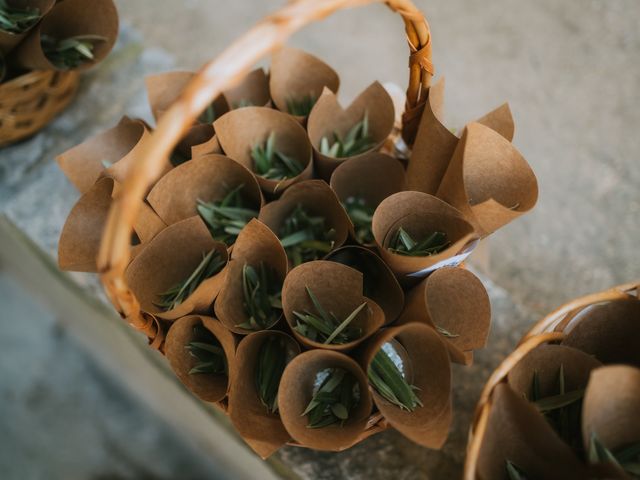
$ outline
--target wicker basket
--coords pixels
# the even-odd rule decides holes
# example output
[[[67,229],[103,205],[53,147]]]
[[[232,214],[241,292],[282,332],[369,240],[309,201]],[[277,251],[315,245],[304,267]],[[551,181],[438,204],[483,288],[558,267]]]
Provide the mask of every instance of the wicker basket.
[[[562,306],[538,322],[529,332],[525,334],[516,348],[494,371],[487,382],[480,396],[469,433],[467,452],[464,473],[464,480],[477,480],[477,466],[484,435],[486,431],[488,420],[492,405],[492,397],[495,387],[502,382],[506,381],[506,377],[518,362],[535,348],[543,344],[561,342],[565,336],[565,330],[570,324],[573,328],[585,316],[575,317],[581,312],[593,305],[636,297],[640,297],[640,282],[618,286],[604,291],[588,295],[574,300]],[[570,321],[575,318],[574,322]]]
[[[32,71],[0,85],[0,147],[10,144],[28,137],[41,129],[66,107],[73,98],[77,89],[80,75],[76,72],[38,71]]]
[[[222,90],[230,88],[247,74],[255,63],[281,45],[296,31],[315,20],[319,20],[338,10],[373,3],[382,3],[382,0],[299,0],[288,5],[262,21],[232,44],[213,61],[205,65],[188,85],[183,94],[161,118],[156,129],[142,148],[141,156],[145,160],[134,165],[112,205],[107,221],[97,262],[99,272],[106,291],[117,311],[134,327],[147,335],[152,347],[161,349],[165,333],[158,319],[140,310],[140,304],[126,283],[124,273],[130,259],[130,238],[134,221],[140,209],[143,197],[151,183],[160,176],[163,163],[190,125]],[[410,75],[402,133],[410,144],[418,125],[432,75],[430,30],[425,18],[410,0],[387,0],[386,4],[403,18],[410,49]],[[358,443],[369,436],[385,429],[387,425],[379,413],[370,418],[366,429],[354,443]]]

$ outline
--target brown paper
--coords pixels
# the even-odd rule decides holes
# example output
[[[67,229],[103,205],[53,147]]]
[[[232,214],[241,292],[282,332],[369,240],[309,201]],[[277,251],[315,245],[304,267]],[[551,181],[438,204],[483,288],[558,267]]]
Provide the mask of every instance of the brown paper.
[[[237,326],[248,321],[243,305],[244,301],[242,271],[245,264],[256,267],[261,263],[270,268],[279,280],[281,286],[287,272],[287,256],[277,237],[269,228],[257,219],[253,219],[245,227],[238,236],[233,248],[225,282],[215,303],[215,314],[227,328],[235,333],[242,334],[252,333],[251,331]]]
[[[375,302],[363,296],[363,275],[358,271],[350,267],[334,262],[318,260],[305,263],[291,270],[285,279],[282,292],[282,302],[285,317],[296,339],[307,347],[341,351],[348,351],[376,332],[385,323],[384,312]],[[293,311],[303,312],[307,311],[315,313],[316,311],[305,287],[312,291],[327,312],[333,312],[338,319],[343,320],[365,301],[367,305],[349,325],[363,329],[361,337],[348,343],[338,345],[315,342],[298,333],[294,328],[298,324]]]
[[[224,261],[227,257],[227,250],[225,245],[212,239],[204,222],[198,217],[192,217],[169,226],[153,238],[141,251],[128,267],[125,273],[126,282],[138,300],[143,310],[161,318],[172,320],[191,313],[207,314],[211,312],[211,307],[225,280],[226,268],[210,278],[203,281],[187,299],[172,310],[163,311],[153,303],[159,301],[159,295],[185,279],[192,273],[202,260],[204,255],[214,249],[222,255]]]
[[[263,331],[252,333],[241,340],[236,353],[236,373],[233,377],[237,380],[231,385],[229,396],[229,414],[231,421],[238,432],[247,443],[261,458],[265,459],[271,455],[279,448],[290,441],[291,437],[284,427],[279,415],[270,413],[261,401],[256,386],[255,375],[258,356],[264,341],[271,337],[278,336],[286,340],[289,350],[295,355],[300,354],[300,347],[294,339],[285,333],[276,331]]]
[[[163,176],[156,184],[149,193],[147,199],[150,205],[163,221],[169,225],[193,216],[197,214],[197,199],[208,202],[221,200],[233,189],[240,185],[244,185],[241,192],[251,208],[259,211],[263,200],[259,185],[252,173],[240,164],[227,157],[220,155],[205,155],[181,164]]]
[[[471,123],[466,128],[436,195],[461,211],[484,237],[532,209],[537,200],[538,188],[535,175],[526,161],[510,142],[493,130],[478,123]]]
[[[305,167],[301,175],[285,180],[269,180],[256,176],[264,192],[270,194],[282,192],[291,185],[302,180],[311,178],[313,171],[310,146],[304,128],[290,116],[279,111],[263,107],[247,107],[231,111],[214,122],[217,139],[226,155],[239,162],[250,170],[254,172],[254,163],[251,157],[251,151],[254,146],[264,144],[271,133],[275,132],[275,149],[296,160]]]
[[[319,152],[319,146],[322,138],[326,136],[332,138],[336,132],[342,139],[352,127],[363,119],[366,112],[368,116],[370,134],[374,145],[369,151],[349,158],[355,158],[380,148],[392,130],[395,116],[393,102],[381,83],[375,82],[368,87],[345,109],[339,103],[335,94],[326,88],[310,113],[307,126],[310,141],[313,148],[316,170],[320,177],[328,181],[334,169],[347,158],[329,158]]]
[[[214,135],[207,141],[203,143],[193,145],[191,148],[191,158],[197,158],[197,157],[209,154],[223,154],[223,152],[216,135]]]
[[[585,394],[583,402],[583,436],[585,448],[589,451],[589,445],[592,434],[595,433],[602,444],[613,452],[633,444],[640,442],[640,369],[622,365],[606,366],[593,370]]]
[[[232,333],[228,332],[216,319],[204,316],[193,315],[182,317],[172,324],[165,339],[165,354],[172,368],[180,380],[191,392],[204,401],[213,402],[218,402],[226,397],[229,385],[233,383],[236,362],[235,353],[235,340]],[[213,334],[220,343],[225,353],[229,372],[228,376],[217,374],[196,374],[192,375],[188,373],[198,362],[185,347],[194,339],[193,330],[200,323]]]
[[[305,446],[318,450],[336,451],[345,449],[353,445],[366,427],[368,417],[371,413],[372,403],[368,389],[366,375],[355,361],[347,356],[338,352],[325,350],[310,350],[299,355],[288,364],[282,377],[278,395],[278,403],[282,421],[286,429],[295,440]],[[308,422],[307,417],[302,414],[312,398],[316,374],[327,368],[342,368],[355,376],[360,387],[360,400],[358,404],[350,413],[349,418],[344,425],[335,424],[323,428],[313,429],[307,427]]]
[[[389,402],[370,386],[374,402],[386,420],[403,435],[422,446],[438,449],[442,447],[447,438],[452,417],[451,410],[451,368],[446,347],[432,328],[420,323],[414,322],[400,326],[388,328],[379,332],[370,339],[363,348],[360,361],[366,373],[373,359],[384,344],[396,340],[406,351],[405,365],[408,373],[408,382],[417,387],[416,394],[424,406],[418,407],[412,412],[401,409]]]
[[[298,183],[287,189],[279,199],[264,206],[260,211],[259,220],[266,224],[277,236],[284,222],[299,203],[311,214],[324,217],[326,228],[335,230],[334,241],[334,249],[339,247],[346,241],[351,223],[348,216],[333,191],[324,181],[316,180],[312,180]]]
[[[388,197],[380,203],[373,216],[372,229],[375,240],[381,256],[396,275],[404,275],[420,271],[458,254],[469,244],[477,238],[472,225],[466,221],[461,213],[456,209],[435,197],[421,192],[406,191],[394,194]],[[446,233],[451,244],[447,249],[438,254],[422,257],[404,256],[390,252],[387,247],[392,238],[400,227],[404,228],[413,238],[419,239],[436,231],[442,231]]]
[[[258,68],[247,74],[237,86],[231,89],[225,90],[223,94],[230,109],[236,109],[247,103],[251,104],[246,106],[270,106],[269,81],[267,76],[262,68]]]
[[[0,57],[8,55],[28,34],[32,30],[38,26],[36,24],[28,30],[20,33],[13,33],[0,29]],[[51,9],[55,3],[55,0],[10,0],[6,3],[12,7],[25,8],[37,8],[41,17],[44,17]]]
[[[564,331],[568,333],[561,344],[577,348],[594,356],[604,364],[615,363],[623,363],[640,367],[640,336],[638,332],[638,320],[640,316],[640,300],[630,296],[628,300],[620,300],[591,306],[585,309],[573,318],[570,326]]]
[[[510,461],[527,474],[525,478],[552,480],[583,480],[589,477],[584,467],[567,444],[562,441],[535,407],[509,388],[505,383],[499,383],[494,390],[486,430],[479,453],[476,477],[485,480],[508,480],[505,462]]]
[[[59,40],[79,35],[97,35],[107,39],[102,42],[96,42],[93,51],[94,58],[80,65],[75,70],[85,70],[102,61],[109,53],[115,43],[118,33],[118,13],[112,0],[66,0],[62,2],[58,2],[41,21],[12,52],[12,60],[21,67],[28,70],[58,70],[44,54],[41,45],[41,35],[50,35]]]
[[[458,363],[465,363],[471,360],[465,352],[483,348],[488,337],[491,319],[491,308],[488,295],[481,281],[472,272],[460,267],[446,267],[437,270],[407,293],[405,305],[399,323],[416,321],[428,324],[434,328],[440,327],[456,337],[450,337],[440,332],[450,352],[452,360]]]
[[[194,146],[201,145],[209,142],[214,136],[213,124],[198,124],[189,128],[185,134],[176,146],[174,151],[184,159],[190,159],[192,156],[192,150]]]
[[[288,113],[288,101],[303,99],[308,96],[319,98],[325,87],[337,94],[340,82],[338,75],[331,67],[315,56],[300,50],[289,47],[283,47],[272,56],[269,83],[271,95],[276,108],[281,111]],[[301,121],[304,117],[299,117]]]
[[[395,321],[402,310],[405,300],[404,293],[393,273],[380,257],[370,250],[359,246],[352,245],[342,247],[330,253],[325,259],[346,265],[359,271],[363,274],[363,292],[366,297],[370,298],[380,306],[384,312],[386,325]]]

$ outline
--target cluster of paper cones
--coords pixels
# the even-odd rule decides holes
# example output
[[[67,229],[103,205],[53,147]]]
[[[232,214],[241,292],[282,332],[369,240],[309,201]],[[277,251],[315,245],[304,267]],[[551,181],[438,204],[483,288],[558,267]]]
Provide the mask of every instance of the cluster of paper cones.
[[[247,443],[264,458],[288,442],[323,450],[341,450],[389,426],[422,445],[437,449],[445,442],[451,421],[451,361],[470,365],[474,350],[484,347],[490,324],[490,304],[482,282],[460,265],[481,239],[534,207],[538,186],[533,171],[511,143],[514,125],[506,105],[467,125],[459,138],[441,123],[443,81],[431,87],[413,151],[406,157],[395,122],[394,103],[385,89],[375,81],[345,109],[337,102],[338,75],[322,61],[302,51],[284,47],[274,55],[269,74],[259,68],[217,98],[192,126],[165,165],[162,177],[151,187],[135,225],[126,280],[141,307],[158,325],[152,342],[165,354],[179,378],[194,394],[223,408]],[[60,239],[59,262],[62,269],[92,272],[109,208],[152,129],[143,121],[124,118],[117,126],[60,155],[57,162],[82,195],[68,217]],[[194,74],[174,71],[149,78],[147,84],[152,113],[159,119]],[[396,375],[383,386],[374,372],[382,351],[391,359]],[[267,403],[264,379],[273,374],[276,363],[282,367],[275,379],[276,396]],[[264,357],[274,344],[284,353],[265,368]]]

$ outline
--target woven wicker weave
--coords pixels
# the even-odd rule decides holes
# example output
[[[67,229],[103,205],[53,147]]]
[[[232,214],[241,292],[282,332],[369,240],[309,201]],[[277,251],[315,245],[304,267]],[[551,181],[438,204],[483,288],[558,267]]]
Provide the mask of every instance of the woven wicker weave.
[[[0,147],[19,141],[35,133],[46,125],[61,111],[65,108],[74,97],[79,81],[78,72],[34,71],[18,77],[0,85]]]

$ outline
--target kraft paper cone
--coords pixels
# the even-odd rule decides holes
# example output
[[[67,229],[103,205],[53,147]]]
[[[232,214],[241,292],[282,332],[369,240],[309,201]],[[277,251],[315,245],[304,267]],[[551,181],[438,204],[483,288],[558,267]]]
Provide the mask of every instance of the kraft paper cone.
[[[254,146],[264,144],[271,133],[275,133],[275,149],[296,160],[305,168],[301,174],[295,177],[284,180],[268,180],[256,175],[259,183],[264,192],[270,194],[280,193],[295,183],[312,177],[313,169],[311,150],[304,128],[290,116],[281,112],[265,107],[247,107],[231,111],[214,122],[217,139],[226,155],[237,161],[253,172],[255,163],[251,157],[251,151]]]
[[[232,190],[240,185],[244,185],[241,191],[242,196],[246,199],[249,207],[259,211],[262,203],[262,196],[259,185],[252,173],[240,164],[227,157],[220,155],[206,155],[181,164],[163,176],[156,184],[149,193],[147,199],[152,208],[165,223],[170,225],[198,214],[196,207],[198,199],[208,202],[221,200]]]
[[[334,169],[347,158],[355,158],[380,148],[392,130],[395,116],[393,102],[390,96],[379,82],[374,82],[368,87],[345,110],[339,103],[335,94],[329,89],[325,89],[313,108],[308,118],[307,128],[310,141],[314,151],[314,157],[316,164],[316,170],[320,177],[328,181]],[[320,153],[319,148],[322,137],[333,139],[334,132],[343,139],[350,129],[364,118],[365,112],[368,116],[370,135],[374,144],[369,151],[352,157],[340,158],[328,157]]]
[[[258,68],[247,74],[241,82],[236,87],[224,91],[223,94],[230,109],[236,109],[245,106],[270,106],[269,81],[267,76],[262,68]]]
[[[224,282],[226,272],[224,268],[217,274],[203,281],[187,299],[172,310],[164,311],[154,304],[160,300],[159,295],[185,279],[192,273],[202,260],[204,255],[214,249],[221,254],[223,260],[227,260],[227,250],[225,245],[212,239],[204,222],[198,217],[192,217],[168,226],[147,244],[127,268],[125,276],[128,285],[140,303],[141,309],[163,319],[172,320],[191,313],[207,314],[211,312],[211,307]]]
[[[380,331],[367,342],[362,353],[362,366],[366,373],[375,356],[385,343],[395,340],[403,347],[407,355],[405,363],[413,373],[408,380],[410,384],[414,385],[418,388],[415,393],[423,404],[411,412],[403,410],[387,401],[370,385],[374,403],[391,426],[408,438],[422,446],[437,449],[441,448],[447,438],[452,417],[451,410],[451,368],[447,349],[437,333],[427,325],[415,322]]]
[[[297,356],[287,365],[281,380],[278,396],[278,403],[282,421],[286,429],[295,440],[304,446],[318,450],[332,451],[345,449],[353,445],[364,430],[372,408],[372,403],[367,383],[366,375],[355,361],[347,356],[338,352],[323,350],[310,350]],[[341,368],[355,376],[360,388],[360,399],[358,404],[350,413],[349,418],[343,426],[336,424],[317,429],[307,428],[308,420],[302,414],[312,398],[316,374],[328,368]]]
[[[215,312],[217,317],[229,330],[239,334],[247,334],[253,331],[236,326],[249,321],[243,306],[244,300],[242,271],[245,264],[257,267],[262,263],[271,269],[279,280],[281,287],[287,272],[287,259],[286,254],[279,240],[269,228],[257,219],[253,219],[243,229],[238,236],[233,248],[225,282],[215,303]]]
[[[640,379],[640,370],[629,366],[616,365],[606,366],[593,370],[585,394],[583,402],[583,436],[585,448],[588,452],[591,436],[595,433],[602,444],[613,452],[633,444],[640,442]]]
[[[623,363],[640,367],[640,336],[638,332],[638,320],[640,316],[640,300],[630,296],[628,300],[620,300],[588,307],[574,317],[562,344],[576,348],[594,356],[603,363]]]
[[[38,26],[36,24],[28,30],[20,33],[13,33],[0,29],[0,54],[5,56],[11,52],[28,34],[32,30]],[[10,7],[27,8],[37,8],[41,17],[44,17],[51,9],[55,3],[55,0],[10,0],[6,2]]]
[[[401,312],[405,301],[404,293],[394,274],[379,256],[370,250],[359,246],[344,246],[332,252],[324,259],[343,264],[361,272],[363,276],[363,295],[371,299],[381,307],[385,315],[385,324],[387,325],[395,321]]]
[[[235,340],[232,333],[228,331],[214,318],[204,316],[193,315],[183,317],[172,323],[165,340],[165,354],[173,370],[181,381],[191,392],[204,401],[213,402],[219,402],[225,398],[230,385],[233,381],[236,362],[235,353]],[[216,374],[195,374],[191,376],[188,372],[199,363],[185,347],[194,339],[193,328],[201,324],[212,333],[220,343],[225,353],[228,367],[228,375]]]
[[[421,118],[407,170],[408,185],[409,189],[435,195],[448,167],[459,139],[444,123],[444,115],[443,110],[445,83],[444,77],[440,79],[428,89],[428,98]],[[494,130],[509,141],[513,139],[514,125],[508,104],[504,104],[476,121],[485,125]]]
[[[185,135],[176,146],[174,151],[181,157],[185,159],[189,159],[192,158],[192,148],[197,145],[200,145],[209,141],[214,137],[214,130],[212,124],[197,124],[188,129]]]
[[[303,264],[291,270],[284,280],[282,292],[282,304],[285,317],[296,339],[307,347],[341,351],[347,351],[352,349],[377,331],[385,323],[384,312],[375,302],[363,296],[363,275],[358,271],[350,267],[338,263],[327,261],[312,261]],[[357,307],[366,301],[367,305],[349,325],[362,329],[362,335],[357,339],[341,345],[320,343],[310,340],[297,332],[294,328],[297,323],[294,311],[302,312],[307,311],[315,313],[316,311],[305,287],[312,291],[327,312],[332,312],[340,320],[346,319]]]
[[[416,321],[428,324],[434,328],[438,327],[455,336],[448,336],[445,332],[439,331],[449,350],[452,360],[458,363],[465,363],[471,359],[464,353],[485,347],[491,320],[491,308],[488,295],[481,281],[471,271],[458,267],[446,267],[436,271],[407,293],[405,306],[398,322],[405,323]]]
[[[197,158],[197,157],[209,154],[223,154],[223,152],[216,135],[214,135],[206,142],[194,145],[191,148],[191,158]]]
[[[51,63],[43,52],[41,45],[42,35],[48,35],[60,40],[79,35],[97,35],[107,39],[103,42],[96,42],[93,51],[94,59],[83,63],[73,70],[85,70],[102,61],[109,53],[115,43],[118,33],[118,15],[113,0],[66,0],[62,2],[58,2],[40,22],[12,52],[12,58],[17,65],[28,70],[60,70]]]
[[[421,192],[406,191],[397,193],[388,197],[380,203],[373,216],[372,229],[375,240],[381,256],[397,276],[411,274],[425,276],[429,273],[428,269],[462,253],[477,237],[473,227],[458,210],[437,198]],[[423,257],[413,257],[400,255],[390,252],[387,248],[390,241],[400,227],[404,228],[414,239],[420,239],[436,231],[441,231],[446,233],[451,244],[447,249],[437,254]]]
[[[278,235],[284,222],[297,205],[302,205],[310,214],[324,217],[326,228],[334,230],[334,249],[339,247],[346,241],[351,223],[349,218],[334,192],[324,181],[316,180],[311,180],[295,184],[287,189],[279,199],[264,206],[260,211],[259,220],[266,224],[272,231]]]
[[[302,100],[309,96],[318,99],[326,86],[330,91],[337,93],[340,82],[338,74],[328,65],[317,57],[303,51],[289,47],[283,47],[272,56],[269,83],[271,95],[276,108],[281,111],[289,113],[288,102],[298,100]],[[302,121],[304,117],[295,117]]]
[[[259,352],[264,342],[269,338],[277,336],[285,340],[288,348],[294,356],[300,353],[300,347],[294,339],[285,333],[276,331],[262,331],[253,333],[241,339],[236,354],[236,369],[235,380],[231,386],[229,394],[229,414],[231,421],[238,432],[247,443],[261,458],[265,459],[274,453],[279,448],[290,441],[291,437],[285,428],[278,414],[270,413],[261,401],[256,386],[255,378]]]
[[[437,196],[461,211],[484,237],[532,209],[537,200],[538,188],[535,175],[524,158],[509,141],[493,130],[478,123],[471,123],[466,128],[457,146],[450,164],[438,190]]]
[[[193,72],[179,71],[173,71],[149,76],[145,77],[145,83],[149,104],[154,117],[157,121],[160,117],[178,98],[195,75]],[[229,110],[226,100],[221,94],[214,100],[212,104],[216,117],[220,117]]]
[[[583,480],[589,477],[584,467],[569,447],[555,433],[552,428],[534,406],[530,404],[518,394],[512,391],[508,385],[501,383],[494,389],[488,421],[478,457],[477,478],[484,480],[508,480],[506,462],[510,461],[527,474],[525,478],[552,480]]]

